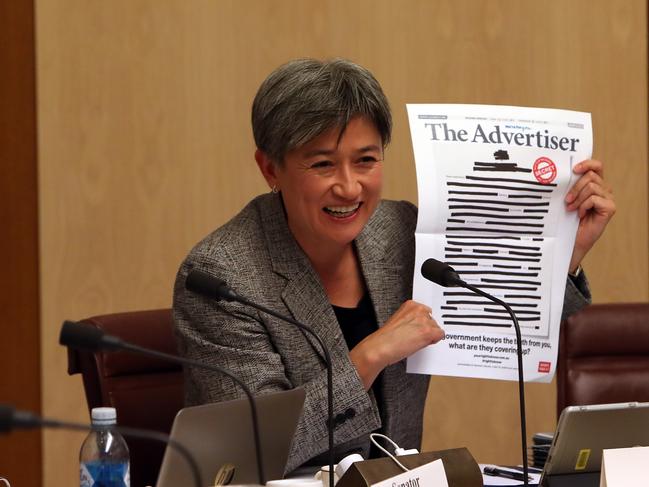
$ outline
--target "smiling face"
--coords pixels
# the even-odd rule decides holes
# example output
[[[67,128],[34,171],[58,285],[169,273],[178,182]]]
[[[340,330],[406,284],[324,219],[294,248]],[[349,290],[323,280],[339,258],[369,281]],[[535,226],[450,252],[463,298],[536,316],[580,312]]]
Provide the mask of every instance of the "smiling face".
[[[287,153],[281,166],[273,163],[262,151],[257,151],[256,158],[260,168],[269,185],[280,190],[286,210],[290,230],[307,255],[320,251],[325,246],[347,246],[358,236],[377,206],[381,196],[383,148],[381,136],[372,122],[362,116],[350,120],[341,137],[339,128],[330,129],[309,142]]]

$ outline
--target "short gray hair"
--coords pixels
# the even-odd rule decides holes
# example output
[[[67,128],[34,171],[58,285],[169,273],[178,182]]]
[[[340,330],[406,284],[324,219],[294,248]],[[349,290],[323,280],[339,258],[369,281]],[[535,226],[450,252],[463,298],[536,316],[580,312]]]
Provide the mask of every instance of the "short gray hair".
[[[335,126],[343,131],[351,119],[357,116],[364,116],[373,122],[381,137],[384,148],[390,142],[392,122],[389,104],[377,80],[367,69],[348,60],[338,59],[323,62],[313,59],[297,59],[284,64],[271,73],[261,85],[255,97],[252,108],[252,121],[253,133],[257,148],[264,152],[277,164],[281,165],[287,152],[301,146]]]

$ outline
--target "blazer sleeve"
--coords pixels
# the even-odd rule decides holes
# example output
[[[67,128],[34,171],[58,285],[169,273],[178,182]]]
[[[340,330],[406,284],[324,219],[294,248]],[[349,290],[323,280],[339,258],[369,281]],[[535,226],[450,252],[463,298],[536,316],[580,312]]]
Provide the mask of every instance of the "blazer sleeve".
[[[568,276],[567,279],[561,320],[563,320],[575,313],[592,302],[592,298],[587,278],[584,271],[582,271],[579,276],[575,278]]]
[[[327,410],[327,381],[326,370],[312,352],[304,357],[307,363],[311,360],[319,367],[305,383],[295,384],[289,379],[290,375],[267,327],[259,313],[252,308],[233,302],[215,302],[184,290],[184,283],[187,271],[193,265],[185,262],[178,273],[174,293],[174,317],[180,353],[188,358],[227,369],[247,384],[253,394],[261,394],[301,387],[307,392],[302,416],[299,420],[285,472],[291,471],[328,449]],[[338,452],[344,455],[358,437],[365,436],[380,427],[380,417],[373,397],[366,392],[356,371],[350,361],[336,360],[333,365],[335,436]],[[202,369],[190,368],[185,371],[186,404],[193,405],[222,401],[242,397],[244,392],[229,378]],[[298,330],[290,330],[302,343],[295,348],[304,347],[304,335]],[[223,269],[222,276],[228,276],[227,270]]]

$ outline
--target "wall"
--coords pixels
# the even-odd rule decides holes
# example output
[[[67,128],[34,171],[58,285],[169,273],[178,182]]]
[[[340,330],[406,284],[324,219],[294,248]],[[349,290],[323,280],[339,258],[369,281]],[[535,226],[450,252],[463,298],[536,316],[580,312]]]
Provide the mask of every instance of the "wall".
[[[416,200],[416,184],[404,104],[408,102],[485,103],[567,108],[593,112],[595,156],[605,161],[607,179],[617,192],[619,213],[586,264],[597,302],[649,300],[647,209],[647,3],[641,0],[503,1],[325,1],[277,0],[197,1],[115,0],[108,2],[77,0],[37,0],[40,231],[43,411],[51,416],[79,420],[88,419],[79,378],[66,376],[66,355],[56,343],[60,321],[109,312],[170,306],[172,281],[178,264],[192,244],[233,215],[252,196],[267,190],[255,167],[249,123],[250,104],[259,83],[276,66],[293,57],[349,57],[373,70],[394,106],[395,132],[385,163],[385,197]],[[514,462],[519,458],[518,429],[510,423],[517,415],[515,384],[434,377],[427,407],[424,444],[427,449],[466,445],[480,461]],[[76,477],[78,436],[47,432],[44,436],[44,473],[47,486],[70,484]],[[555,391],[551,385],[529,385],[529,431],[553,430]]]

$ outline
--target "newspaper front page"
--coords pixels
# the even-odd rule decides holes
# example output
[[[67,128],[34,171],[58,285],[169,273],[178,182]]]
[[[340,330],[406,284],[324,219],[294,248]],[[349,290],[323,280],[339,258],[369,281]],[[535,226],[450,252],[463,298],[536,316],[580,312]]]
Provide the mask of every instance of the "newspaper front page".
[[[413,299],[431,306],[434,317],[447,334],[444,340],[415,354],[408,359],[408,371],[414,373],[512,380],[517,380],[516,338],[511,318],[504,308],[463,288],[443,288],[423,278],[420,271],[422,263],[430,257],[450,264],[464,280],[505,301],[514,309],[521,328],[525,381],[550,382],[555,370],[560,321],[567,273],[578,224],[578,214],[566,210],[564,198],[578,177],[571,171],[575,164],[592,156],[591,114],[561,110],[502,106],[418,104],[407,106],[417,171],[419,202]]]

